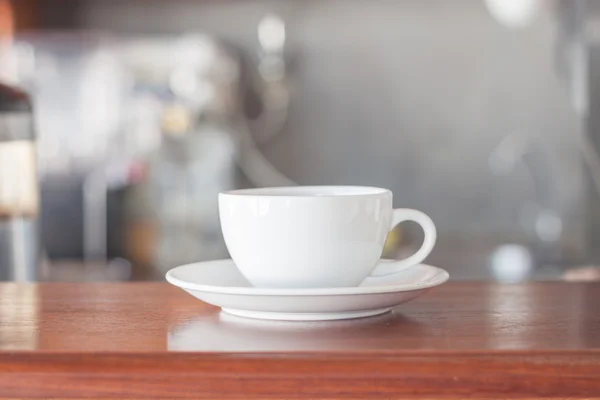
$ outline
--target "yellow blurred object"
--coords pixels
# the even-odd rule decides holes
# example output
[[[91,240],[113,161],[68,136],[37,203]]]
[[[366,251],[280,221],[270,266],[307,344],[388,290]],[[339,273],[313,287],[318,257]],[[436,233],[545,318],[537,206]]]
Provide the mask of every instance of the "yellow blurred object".
[[[162,118],[162,127],[164,132],[169,135],[178,136],[185,134],[189,130],[191,123],[191,117],[190,112],[185,106],[174,104],[176,105],[170,105],[165,107]]]
[[[389,257],[393,257],[395,252],[399,246],[402,241],[403,237],[403,232],[401,228],[397,225],[388,235],[384,246],[383,253],[383,257],[385,258]]]

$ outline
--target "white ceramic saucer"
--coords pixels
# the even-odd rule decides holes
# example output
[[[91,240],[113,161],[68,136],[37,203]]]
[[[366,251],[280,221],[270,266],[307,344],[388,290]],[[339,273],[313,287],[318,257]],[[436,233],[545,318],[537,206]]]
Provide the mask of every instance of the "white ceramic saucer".
[[[424,264],[417,265],[397,274],[375,278],[368,278],[358,287],[290,289],[278,288],[254,288],[241,274],[231,259],[189,264],[172,269],[166,275],[167,281],[203,301],[222,308],[227,313],[250,318],[278,320],[332,320],[365,317],[385,313],[393,307],[409,301],[419,296],[429,289],[448,281],[449,275],[445,270]]]

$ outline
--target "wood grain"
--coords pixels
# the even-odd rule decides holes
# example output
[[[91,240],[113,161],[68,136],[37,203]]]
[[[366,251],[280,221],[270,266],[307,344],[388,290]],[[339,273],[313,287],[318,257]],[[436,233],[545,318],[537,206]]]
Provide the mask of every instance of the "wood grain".
[[[478,283],[449,283],[386,315],[364,320],[312,323],[259,322],[225,315],[176,288],[160,283],[84,284],[0,285],[0,398],[140,398],[338,398],[600,398],[600,284],[541,283],[507,286]]]

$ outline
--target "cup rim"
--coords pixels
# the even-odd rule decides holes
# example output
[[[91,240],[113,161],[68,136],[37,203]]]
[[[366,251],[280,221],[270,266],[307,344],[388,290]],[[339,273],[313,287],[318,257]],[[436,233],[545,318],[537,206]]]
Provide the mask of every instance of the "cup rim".
[[[218,196],[247,197],[260,197],[283,198],[311,198],[334,197],[340,198],[345,197],[350,197],[373,196],[391,193],[390,189],[370,186],[338,185],[313,185],[309,186],[291,186],[271,187],[255,188],[239,189],[220,192]]]

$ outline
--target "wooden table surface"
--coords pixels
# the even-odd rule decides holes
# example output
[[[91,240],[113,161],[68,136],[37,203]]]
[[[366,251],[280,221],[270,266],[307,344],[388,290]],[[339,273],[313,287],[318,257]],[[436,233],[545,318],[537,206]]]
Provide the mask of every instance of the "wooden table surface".
[[[600,283],[535,283],[519,285],[450,282],[386,315],[360,320],[329,322],[262,322],[230,316],[165,283],[0,285],[0,397],[129,398],[139,397],[242,398],[436,398],[542,398],[600,397]]]

